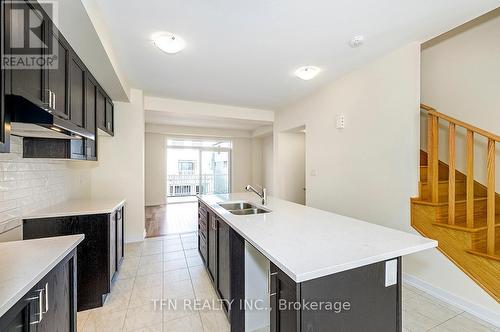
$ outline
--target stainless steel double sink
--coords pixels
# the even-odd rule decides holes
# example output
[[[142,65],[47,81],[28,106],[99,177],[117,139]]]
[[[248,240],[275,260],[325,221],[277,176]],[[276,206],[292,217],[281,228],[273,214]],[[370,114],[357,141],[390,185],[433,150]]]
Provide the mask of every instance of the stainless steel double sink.
[[[267,213],[272,212],[269,210],[267,210],[253,204],[245,201],[240,201],[242,202],[237,202],[219,203],[220,206],[227,210],[231,213],[235,215],[251,215]]]

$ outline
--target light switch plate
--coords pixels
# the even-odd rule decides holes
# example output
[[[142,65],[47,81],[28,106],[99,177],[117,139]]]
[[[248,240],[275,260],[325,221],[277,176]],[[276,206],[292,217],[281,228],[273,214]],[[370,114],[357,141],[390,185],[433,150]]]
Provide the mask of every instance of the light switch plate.
[[[344,129],[345,127],[345,115],[343,114],[341,114],[337,116],[336,127],[338,129]]]
[[[398,264],[397,259],[393,259],[395,260],[386,261],[385,272],[385,287],[388,287],[397,284],[397,280]]]

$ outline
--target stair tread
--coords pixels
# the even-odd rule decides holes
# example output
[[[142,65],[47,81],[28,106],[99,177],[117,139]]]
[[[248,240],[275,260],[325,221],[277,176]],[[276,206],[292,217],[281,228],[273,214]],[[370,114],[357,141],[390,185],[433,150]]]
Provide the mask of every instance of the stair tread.
[[[455,183],[466,183],[466,179],[457,179],[456,178]],[[439,180],[438,182],[442,184],[449,183],[449,181],[447,180]],[[428,183],[428,181],[426,180],[424,181],[420,181],[420,183],[424,185],[424,184],[427,185]]]
[[[448,205],[448,197],[444,195],[440,195],[439,197],[442,198],[439,202],[435,203],[429,201],[431,200],[418,198],[412,200],[412,202],[417,203],[432,205]],[[455,202],[456,203],[462,203],[466,202],[466,195],[456,195]],[[478,196],[474,195],[474,201],[487,201],[487,197],[485,196]]]
[[[446,223],[436,222],[432,224],[438,226],[462,231],[471,232],[476,232],[487,229],[487,224],[486,217],[475,217],[474,220],[474,227],[472,228],[467,227],[466,222],[465,220],[457,220],[455,224],[451,225]],[[495,219],[495,227],[500,227],[500,214],[496,214]]]
[[[486,258],[495,260],[500,261],[500,248],[498,248],[494,251],[496,252],[492,255],[488,254],[484,251],[474,250],[467,250],[467,252],[472,254],[480,256]]]

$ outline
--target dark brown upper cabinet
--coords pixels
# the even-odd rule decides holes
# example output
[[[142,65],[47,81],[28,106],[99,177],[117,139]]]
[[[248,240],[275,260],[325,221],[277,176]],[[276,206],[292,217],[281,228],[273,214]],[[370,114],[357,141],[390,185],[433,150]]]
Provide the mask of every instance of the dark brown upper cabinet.
[[[85,95],[85,123],[86,129],[90,131],[95,134],[95,140],[85,139],[85,143],[86,155],[87,160],[97,160],[97,127],[96,117],[97,105],[97,91],[98,87],[97,83],[93,77],[87,72],[86,78]]]
[[[19,48],[16,48],[15,41],[11,39],[11,34],[18,39],[25,40],[15,34],[26,30],[23,23],[27,21],[30,12],[32,13],[30,18],[31,25],[36,27],[32,31],[39,38],[33,38],[29,46],[33,48],[32,52],[39,52],[29,54],[38,57],[44,57],[43,43],[48,43],[50,20],[44,14],[40,7],[33,3],[23,2],[13,2],[9,4],[11,10],[24,15],[24,17],[18,17],[18,19],[13,15],[6,15],[5,20],[5,27],[10,29],[7,29],[3,32],[6,52],[10,54],[17,54]],[[35,66],[30,69],[11,69],[11,89],[8,93],[23,98],[38,107],[47,108],[51,97],[49,93],[46,80],[47,70]]]
[[[0,103],[0,153],[10,152],[10,117],[6,110],[6,95],[7,91],[10,91],[10,71],[5,70],[3,62],[1,62],[0,66],[1,72]],[[5,24],[8,22],[5,19],[4,5],[4,0],[2,0],[0,4],[1,6],[1,11],[0,15],[1,17],[0,32],[3,34],[6,28]],[[6,51],[5,44],[2,45],[4,50]],[[6,41],[3,38],[2,41]]]
[[[102,89],[99,89],[97,95],[97,120],[98,128],[110,136],[114,136],[114,106],[111,100]]]
[[[106,128],[108,133],[112,136],[114,135],[114,106],[110,98],[106,98]]]
[[[92,132],[95,139],[85,138],[78,140],[68,138],[64,144],[54,142],[50,139],[29,138],[29,147],[24,152],[30,151],[24,157],[35,158],[64,158],[97,160],[97,128],[111,136],[114,136],[114,107],[111,99],[93,76],[61,33],[55,26],[41,6],[35,2],[22,1],[9,2],[8,7],[4,6],[5,1],[2,0],[2,38],[6,54],[18,54],[19,48],[11,38],[11,31],[24,31],[24,41],[29,30],[40,39],[39,51],[33,56],[44,56],[51,55],[46,50],[54,50],[57,57],[57,66],[35,67],[27,69],[4,68],[2,63],[2,70],[0,96],[0,152],[10,152],[10,119],[18,121],[19,111],[28,109],[35,110],[42,108],[51,113],[57,118],[64,119],[76,129],[75,125],[83,129],[82,133]],[[22,16],[9,15],[3,10],[20,9],[15,12]],[[29,23],[36,28],[26,29],[25,24],[30,16]],[[60,151],[48,151],[56,146],[61,147]],[[38,46],[31,41],[29,47]],[[39,155],[33,151],[45,151]],[[43,45],[48,45],[45,51]]]
[[[58,61],[58,65],[54,68],[46,70],[46,83],[47,89],[50,93],[52,98],[52,106],[54,114],[65,119],[70,119],[70,106],[68,97],[70,93],[69,78],[71,55],[71,47],[64,37],[59,33],[51,29],[49,32],[49,37],[48,41],[52,43],[52,47],[57,47]]]
[[[80,127],[85,127],[84,116],[85,118],[85,91],[86,79],[85,75],[86,71],[84,64],[79,60],[75,53],[73,55],[70,64],[70,118],[71,122],[72,122]]]

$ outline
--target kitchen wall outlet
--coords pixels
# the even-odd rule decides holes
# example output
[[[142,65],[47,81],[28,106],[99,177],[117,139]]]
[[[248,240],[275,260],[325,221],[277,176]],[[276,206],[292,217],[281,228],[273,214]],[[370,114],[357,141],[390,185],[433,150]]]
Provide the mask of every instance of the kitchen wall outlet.
[[[336,127],[338,129],[344,129],[345,127],[345,115],[343,114],[341,114],[337,116]]]
[[[397,284],[398,261],[395,258],[394,260],[386,261],[385,265],[385,287],[388,287]]]

